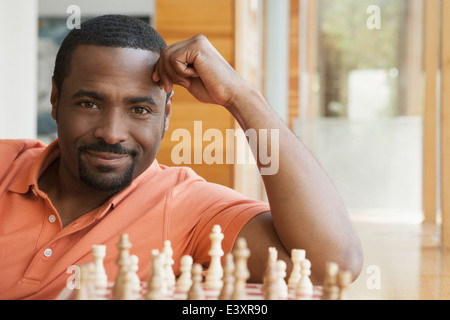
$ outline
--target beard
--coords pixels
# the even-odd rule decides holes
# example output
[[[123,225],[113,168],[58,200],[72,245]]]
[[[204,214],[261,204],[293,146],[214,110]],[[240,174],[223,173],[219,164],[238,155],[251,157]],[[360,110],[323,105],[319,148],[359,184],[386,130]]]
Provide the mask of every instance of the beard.
[[[78,148],[77,156],[79,172],[79,177],[82,182],[91,187],[100,191],[109,192],[114,192],[116,193],[126,188],[132,182],[135,169],[137,152],[133,150],[124,148],[120,143],[112,145],[108,144],[102,140],[95,143],[87,144],[83,145]],[[120,154],[129,154],[131,157],[131,163],[128,165],[119,172],[114,172],[116,168],[108,166],[96,166],[94,170],[90,168],[86,161],[82,156],[87,150]]]

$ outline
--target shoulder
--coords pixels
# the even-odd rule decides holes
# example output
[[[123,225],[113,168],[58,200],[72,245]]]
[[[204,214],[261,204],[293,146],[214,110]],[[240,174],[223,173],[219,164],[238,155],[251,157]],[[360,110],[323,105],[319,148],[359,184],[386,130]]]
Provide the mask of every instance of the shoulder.
[[[11,154],[16,154],[20,153],[25,150],[36,148],[42,149],[46,147],[46,145],[42,142],[38,140],[30,139],[0,139],[0,150],[4,152],[13,153]]]
[[[166,181],[170,183],[173,187],[182,186],[185,184],[196,182],[202,182],[206,183],[205,179],[199,175],[192,169],[188,167],[182,166],[169,166],[157,163],[158,169],[157,167],[158,176],[162,178]]]
[[[29,156],[32,157],[41,152],[46,146],[45,144],[37,140],[25,139],[17,140],[11,139],[5,140],[0,140],[0,178],[4,175],[13,164],[16,161],[20,158]]]
[[[268,205],[264,202],[259,200],[252,199],[230,187],[207,181],[192,169],[188,167],[168,167],[163,165],[159,165],[162,170],[161,175],[164,179],[158,179],[161,183],[161,187],[165,185],[170,188],[170,195],[173,208],[178,205],[182,207],[187,206],[212,212],[217,211],[221,212],[227,208],[238,208],[243,209],[248,206],[253,206]]]

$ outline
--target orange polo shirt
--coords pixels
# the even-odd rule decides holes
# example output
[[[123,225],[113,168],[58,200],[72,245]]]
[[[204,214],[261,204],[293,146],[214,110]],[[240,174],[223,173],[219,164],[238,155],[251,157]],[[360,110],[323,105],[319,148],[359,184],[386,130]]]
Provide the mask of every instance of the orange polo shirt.
[[[139,256],[139,276],[142,281],[148,280],[151,263],[151,249],[162,249],[164,240],[170,240],[173,248],[174,272],[179,274],[179,263],[182,256],[189,253],[196,262],[206,265],[209,261],[210,235],[213,225],[219,224],[224,234],[222,245],[224,252],[230,252],[236,237],[244,224],[256,215],[269,209],[268,204],[246,198],[237,192],[223,186],[207,182],[187,167],[168,167],[155,162],[126,188],[95,210],[84,215],[63,228],[58,214],[47,195],[39,189],[37,181],[40,175],[59,155],[58,139],[47,146],[36,140],[0,140],[0,299],[54,299],[73,278],[73,266],[93,261],[91,247],[95,244],[106,244],[106,255],[104,262],[109,281],[113,281],[117,275],[118,244],[121,234],[127,233],[132,246],[130,253]]]

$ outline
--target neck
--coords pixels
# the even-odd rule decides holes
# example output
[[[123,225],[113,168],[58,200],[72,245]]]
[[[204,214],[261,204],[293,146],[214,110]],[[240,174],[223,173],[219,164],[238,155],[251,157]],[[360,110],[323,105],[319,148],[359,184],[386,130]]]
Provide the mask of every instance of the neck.
[[[99,207],[115,194],[114,192],[101,192],[90,187],[78,180],[64,178],[64,174],[61,169],[59,158],[49,166],[40,177],[38,183],[40,189],[47,194],[52,203],[59,215],[64,227],[83,215]]]

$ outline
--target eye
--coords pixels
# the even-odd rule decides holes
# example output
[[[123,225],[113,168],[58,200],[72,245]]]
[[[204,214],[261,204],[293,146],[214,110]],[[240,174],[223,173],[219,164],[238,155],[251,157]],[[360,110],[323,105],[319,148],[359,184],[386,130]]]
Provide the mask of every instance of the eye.
[[[146,115],[151,113],[151,112],[148,108],[140,106],[138,106],[131,109],[131,112],[136,115]]]
[[[79,103],[83,108],[90,109],[97,109],[99,108],[94,102],[90,101],[83,101]]]

